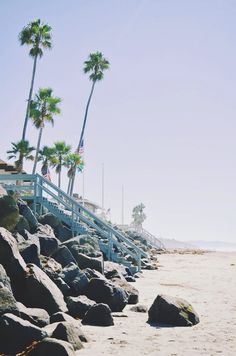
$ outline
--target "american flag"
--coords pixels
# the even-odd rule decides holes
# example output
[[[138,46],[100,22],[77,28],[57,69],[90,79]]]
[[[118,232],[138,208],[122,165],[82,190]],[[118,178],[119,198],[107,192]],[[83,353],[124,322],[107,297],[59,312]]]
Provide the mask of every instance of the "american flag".
[[[79,154],[81,157],[82,158],[84,154],[84,139],[82,139],[81,145],[79,149]]]

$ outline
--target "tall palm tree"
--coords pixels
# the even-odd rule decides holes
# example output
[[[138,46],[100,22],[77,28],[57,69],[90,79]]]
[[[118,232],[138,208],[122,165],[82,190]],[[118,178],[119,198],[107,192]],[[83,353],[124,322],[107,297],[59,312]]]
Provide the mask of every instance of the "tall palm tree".
[[[89,78],[92,82],[92,85],[89,97],[87,103],[85,111],[84,119],[82,128],[80,136],[79,143],[77,148],[76,153],[79,153],[82,144],[87,120],[88,112],[91,100],[96,82],[100,81],[103,79],[104,75],[103,71],[109,68],[109,61],[102,56],[104,55],[100,52],[90,53],[88,60],[84,62],[84,74],[89,73]],[[75,171],[72,179],[70,191],[70,195],[74,194],[73,193],[73,189],[75,177]]]
[[[60,113],[61,109],[57,106],[62,100],[58,97],[53,97],[51,92],[53,92],[51,88],[40,88],[38,92],[35,96],[35,99],[31,101],[30,108],[30,112],[29,116],[33,121],[36,128],[39,129],[39,133],[34,164],[33,170],[32,174],[35,174],[38,158],[42,135],[42,132],[46,122],[50,122],[53,126],[54,122],[53,116]]]
[[[41,172],[42,175],[48,179],[50,179],[50,177],[49,166],[54,167],[57,163],[57,159],[55,156],[55,151],[53,147],[44,146],[42,149],[43,150],[39,150],[38,161],[42,161]]]
[[[23,170],[23,159],[34,161],[34,155],[33,157],[32,153],[35,149],[34,147],[29,145],[29,142],[24,140],[20,140],[19,142],[15,143],[12,142],[12,149],[8,151],[7,150],[8,155],[8,159],[17,158],[18,156],[18,158],[15,162],[15,166],[18,173],[21,173]]]
[[[21,45],[27,45],[31,47],[29,53],[30,56],[34,58],[32,75],[30,89],[28,98],[25,118],[22,136],[22,139],[25,140],[27,126],[32,95],[34,83],[36,68],[37,63],[37,59],[43,57],[43,49],[51,49],[52,46],[51,41],[51,27],[47,24],[42,23],[40,19],[31,22],[26,26],[22,30],[19,35],[19,40]]]
[[[69,179],[69,182],[67,192],[69,194],[71,186],[71,182],[72,182],[71,178],[74,176],[76,169],[82,171],[84,166],[84,163],[81,157],[78,153],[69,153],[65,158],[65,165],[68,169],[67,175]]]
[[[54,143],[54,148],[55,156],[57,160],[56,168],[56,172],[58,175],[58,186],[60,189],[61,185],[61,175],[62,167],[65,166],[65,159],[71,149],[71,146],[66,144],[65,141],[58,141]]]

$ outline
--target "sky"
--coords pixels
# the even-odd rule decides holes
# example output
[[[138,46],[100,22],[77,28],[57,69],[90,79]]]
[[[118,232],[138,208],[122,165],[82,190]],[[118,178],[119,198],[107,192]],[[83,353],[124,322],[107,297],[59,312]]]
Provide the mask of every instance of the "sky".
[[[62,98],[61,115],[56,117],[54,128],[49,125],[43,131],[42,145],[52,145],[55,141],[62,140],[76,148],[78,142],[91,83],[83,71],[83,63],[91,52],[101,51],[110,63],[110,69],[104,73],[104,80],[96,85],[89,112],[85,135],[85,162],[84,183],[85,197],[102,205],[102,168],[104,164],[104,201],[106,209],[111,209],[111,220],[116,223],[121,223],[122,213],[122,185],[124,189],[124,223],[130,223],[133,207],[143,202],[147,218],[143,226],[157,236],[185,241],[196,240],[207,240],[236,241],[236,167],[235,162],[236,142],[235,138],[236,122],[236,45],[236,2],[232,0],[29,0],[0,0],[0,83],[1,87],[0,104],[0,158],[6,160],[12,142],[19,141],[21,137],[33,63],[28,54],[29,48],[19,44],[18,35],[24,26],[37,17],[52,27],[53,49],[45,52],[37,67],[34,92],[40,87],[51,87],[55,95]],[[29,123],[27,137],[32,145],[36,146],[38,131]],[[82,195],[82,175],[77,178],[75,191]],[[63,176],[63,189],[67,186],[66,170]],[[26,170],[31,173],[32,165],[26,164]]]

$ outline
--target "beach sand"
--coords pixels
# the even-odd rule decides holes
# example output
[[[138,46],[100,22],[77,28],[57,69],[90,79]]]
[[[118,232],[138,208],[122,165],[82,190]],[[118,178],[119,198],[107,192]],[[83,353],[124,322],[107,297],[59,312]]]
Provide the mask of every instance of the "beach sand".
[[[92,340],[84,348],[76,353],[81,356],[86,355],[124,355],[159,355],[163,356],[172,355],[182,356],[203,355],[225,355],[236,356],[236,252],[232,253],[209,252],[201,255],[193,254],[182,255],[178,254],[165,254],[158,257],[161,266],[156,271],[144,271],[142,277],[133,284],[140,292],[140,303],[150,307],[157,294],[162,293],[184,298],[192,304],[200,318],[200,323],[193,327],[152,327],[147,322],[147,313],[139,313],[130,311],[130,305],[126,306],[123,312],[117,314],[122,316],[113,318],[115,325],[111,327],[82,326],[84,331]]]

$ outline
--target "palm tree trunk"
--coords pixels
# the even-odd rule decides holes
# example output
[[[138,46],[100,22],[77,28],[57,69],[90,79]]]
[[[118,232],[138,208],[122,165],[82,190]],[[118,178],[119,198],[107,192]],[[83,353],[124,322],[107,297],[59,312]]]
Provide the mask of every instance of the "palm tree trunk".
[[[67,190],[67,194],[71,193],[70,192],[71,182],[71,177],[69,177],[68,186]]]
[[[80,137],[79,144],[77,148],[76,152],[79,153],[81,147],[84,134],[86,124],[87,120],[88,113],[89,107],[91,100],[93,94],[94,88],[96,81],[93,81],[92,87],[91,90],[87,103],[85,113],[84,120]],[[76,170],[75,168],[71,181],[70,194],[72,197],[73,191],[75,178]]]
[[[37,145],[35,157],[33,169],[32,174],[35,174],[38,160],[38,155],[40,147],[41,140],[43,128],[41,126],[39,133]]]
[[[33,70],[32,74],[31,83],[29,94],[28,100],[27,102],[27,106],[25,118],[23,130],[22,136],[22,140],[25,140],[27,124],[28,122],[29,113],[31,98],[32,100],[32,95],[34,83],[35,75],[36,71],[37,57],[38,57],[37,54],[34,58]]]

